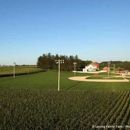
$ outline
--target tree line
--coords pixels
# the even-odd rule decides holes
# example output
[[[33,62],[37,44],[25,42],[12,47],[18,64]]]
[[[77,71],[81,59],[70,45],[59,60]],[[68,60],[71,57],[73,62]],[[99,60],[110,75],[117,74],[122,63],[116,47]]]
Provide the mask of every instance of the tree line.
[[[42,54],[44,55],[38,57],[37,64],[37,66],[41,68],[46,69],[56,70],[58,67],[57,67],[58,65],[56,64],[56,60],[60,59],[65,61],[63,62],[65,63],[61,64],[61,70],[66,71],[70,71],[74,70],[74,64],[72,63],[76,62],[77,63],[76,66],[76,70],[80,70],[79,71],[83,69],[86,65],[91,63],[93,62],[89,60],[85,61],[84,61],[80,59],[79,59],[77,55],[73,56],[71,55],[69,56],[65,55],[61,55],[55,54],[57,55],[53,55],[50,53],[46,54]]]
[[[121,71],[125,70],[129,70],[130,72],[130,61],[109,61],[110,65],[110,69],[113,70]],[[101,62],[100,64],[100,68],[101,70],[104,66],[108,66],[108,61],[103,61],[105,62]]]
[[[68,56],[66,55],[61,55],[55,54],[57,55],[53,55],[50,53],[46,54],[42,54],[44,55],[38,57],[37,62],[37,66],[40,68],[44,69],[57,70],[58,66],[56,63],[56,60],[60,59],[65,61],[63,62],[65,63],[61,64],[61,70],[66,71],[70,71],[74,70],[74,64],[72,63],[76,62],[77,63],[76,66],[76,70],[81,71],[82,71],[84,67],[85,69],[85,66],[93,62],[90,60],[81,60],[78,56],[78,55],[73,56],[73,55]],[[129,70],[130,72],[130,62],[128,61],[110,61],[110,69],[112,70],[116,69],[114,70]],[[100,71],[104,67],[108,66],[108,61],[104,61],[104,62],[99,63]]]

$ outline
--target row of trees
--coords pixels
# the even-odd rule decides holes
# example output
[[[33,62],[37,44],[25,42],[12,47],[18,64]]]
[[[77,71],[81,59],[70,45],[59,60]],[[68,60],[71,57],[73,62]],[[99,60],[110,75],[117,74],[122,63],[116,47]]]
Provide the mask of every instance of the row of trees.
[[[59,54],[53,55],[50,53],[47,54],[43,54],[43,55],[38,57],[37,64],[38,67],[44,69],[55,69],[56,71],[57,67],[56,60],[60,59],[64,60],[64,64],[61,65],[61,70],[66,71],[70,71],[74,70],[74,64],[72,63],[76,62],[77,63],[76,66],[76,70],[81,70],[81,72],[83,68],[87,65],[93,62],[89,60],[84,61],[84,60],[79,59],[77,55],[75,56],[69,55],[71,56],[61,55],[57,55]],[[111,70],[115,69],[116,70],[130,70],[130,62],[126,61],[125,62],[121,61],[110,61],[110,66]],[[100,69],[100,70],[104,67],[108,66],[108,61],[104,62],[99,63]]]
[[[61,70],[67,71],[71,71],[74,70],[74,64],[72,63],[76,62],[77,63],[76,66],[76,70],[82,70],[86,65],[91,63],[93,61],[84,61],[80,59],[79,59],[77,55],[75,56],[69,55],[71,56],[61,55],[57,55],[59,54],[54,55],[50,55],[52,54],[50,53],[46,54],[42,54],[44,55],[38,57],[37,66],[44,69],[57,69],[57,67],[56,60],[60,59],[64,60],[64,64],[61,65]]]
[[[110,69],[113,70],[129,70],[130,72],[130,61],[110,61]],[[101,63],[100,64],[100,68],[101,70],[104,66],[108,66],[108,62],[103,62]]]

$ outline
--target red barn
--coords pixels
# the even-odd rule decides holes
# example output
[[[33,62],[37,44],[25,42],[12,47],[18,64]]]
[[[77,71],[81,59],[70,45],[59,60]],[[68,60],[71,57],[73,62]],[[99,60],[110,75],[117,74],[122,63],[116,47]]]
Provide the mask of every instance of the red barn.
[[[92,64],[97,67],[98,71],[99,69],[99,64],[97,62],[93,62]]]
[[[109,67],[104,67],[103,70],[107,72],[111,70],[110,69]]]

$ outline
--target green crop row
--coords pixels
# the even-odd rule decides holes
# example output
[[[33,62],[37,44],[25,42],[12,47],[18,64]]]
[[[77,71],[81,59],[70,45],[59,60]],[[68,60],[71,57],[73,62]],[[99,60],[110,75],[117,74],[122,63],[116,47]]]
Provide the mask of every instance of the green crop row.
[[[29,73],[39,71],[44,69],[41,69],[36,66],[15,66],[15,72],[16,74],[23,73],[27,73],[25,74]],[[10,66],[8,67],[0,67],[0,75],[4,75],[13,74],[14,72],[14,66]]]
[[[12,66],[13,67],[8,66],[10,67],[0,67],[0,77],[6,77],[13,76],[15,73],[16,77],[18,75],[25,75],[32,74],[45,71],[45,70],[38,68],[35,66],[15,66],[15,70],[14,72],[14,67]]]
[[[103,126],[110,125],[130,125],[130,121],[129,117],[130,113],[130,92],[123,92],[119,91],[115,92],[95,91],[63,91],[59,92],[55,91],[48,91],[37,89],[11,89],[1,88],[0,91],[0,129],[3,130],[24,130],[22,129],[29,130],[27,129],[36,130],[87,130],[92,129],[92,126],[103,125]]]

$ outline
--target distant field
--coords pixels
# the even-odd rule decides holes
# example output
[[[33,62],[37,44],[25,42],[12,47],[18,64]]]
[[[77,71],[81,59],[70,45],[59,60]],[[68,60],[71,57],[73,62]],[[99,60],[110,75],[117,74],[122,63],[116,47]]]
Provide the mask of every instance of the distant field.
[[[38,66],[15,66],[15,72],[16,74],[21,73],[28,73],[38,71],[42,69],[38,68],[36,67]],[[0,75],[13,74],[13,66],[8,66],[10,67],[0,67]]]
[[[52,90],[57,90],[57,82],[58,78],[57,75],[57,71],[46,71],[48,72],[43,72],[31,75],[17,76],[15,77],[17,78],[9,77],[0,78],[0,88],[28,88],[32,89],[33,88],[37,89]],[[61,72],[61,91],[64,90],[75,90],[80,91],[78,90],[96,91],[100,91],[98,90],[105,91],[130,91],[130,82],[126,83],[111,83],[105,82],[103,83],[91,82],[73,81],[68,79],[68,78],[73,76],[74,74],[71,72]],[[76,76],[78,76],[83,75],[81,74],[76,74]],[[83,74],[84,75],[88,76],[87,75],[87,74]]]

